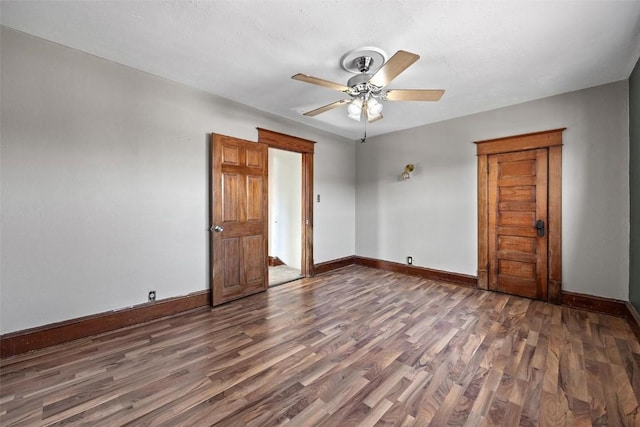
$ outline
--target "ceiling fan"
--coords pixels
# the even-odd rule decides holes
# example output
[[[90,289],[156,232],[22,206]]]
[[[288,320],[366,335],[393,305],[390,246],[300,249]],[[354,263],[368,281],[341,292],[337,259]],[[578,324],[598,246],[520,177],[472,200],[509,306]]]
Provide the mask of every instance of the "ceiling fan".
[[[419,55],[401,50],[397,51],[387,62],[387,56],[381,49],[373,47],[364,47],[347,52],[341,59],[342,69],[357,74],[349,79],[346,86],[301,73],[295,74],[292,79],[325,87],[347,94],[350,98],[337,101],[302,114],[311,117],[347,104],[348,117],[355,120],[359,121],[364,117],[366,121],[370,123],[382,119],[383,104],[379,101],[439,101],[445,90],[397,89],[384,89],[391,81],[419,59]]]

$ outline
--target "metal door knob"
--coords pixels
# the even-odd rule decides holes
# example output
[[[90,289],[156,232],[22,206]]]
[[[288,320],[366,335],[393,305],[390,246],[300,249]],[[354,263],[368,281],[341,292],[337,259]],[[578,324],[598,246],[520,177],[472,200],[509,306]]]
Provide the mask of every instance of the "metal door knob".
[[[210,229],[212,231],[218,232],[222,232],[224,230],[223,227],[219,226],[215,226]]]

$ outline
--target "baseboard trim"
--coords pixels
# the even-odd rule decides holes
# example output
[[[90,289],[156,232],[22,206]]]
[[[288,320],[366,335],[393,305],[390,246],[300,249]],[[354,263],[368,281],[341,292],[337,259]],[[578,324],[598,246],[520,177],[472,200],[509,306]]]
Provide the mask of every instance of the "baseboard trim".
[[[640,316],[633,305],[629,302],[625,301],[583,294],[571,292],[563,291],[561,295],[561,305],[564,306],[592,311],[613,316],[620,317],[626,320],[635,336],[640,340]]]
[[[573,308],[578,308],[625,318],[629,315],[624,301],[590,295],[564,291],[562,291],[561,298],[561,305]]]
[[[633,305],[629,302],[625,302],[625,307],[626,305],[628,315],[627,320],[632,330],[638,339],[640,340],[640,315]]]
[[[314,271],[315,275],[324,273],[344,267],[350,265],[354,265],[356,256],[348,256],[345,257],[320,263],[314,265]]]
[[[203,290],[184,296],[169,298],[150,303],[146,303],[115,311],[105,312],[6,334],[0,336],[0,357],[4,358],[87,337],[172,315],[198,308],[209,306],[211,302],[211,290]]]
[[[355,264],[361,265],[373,268],[405,274],[417,276],[428,279],[446,282],[473,288],[477,288],[477,277],[475,276],[458,273],[454,273],[445,271],[410,265],[364,257],[355,256]]]

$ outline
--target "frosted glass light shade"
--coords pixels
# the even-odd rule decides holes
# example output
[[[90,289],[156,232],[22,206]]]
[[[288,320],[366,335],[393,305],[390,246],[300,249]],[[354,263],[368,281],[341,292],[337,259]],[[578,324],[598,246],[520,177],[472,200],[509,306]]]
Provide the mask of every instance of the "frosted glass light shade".
[[[367,110],[369,117],[375,117],[381,114],[381,113],[383,109],[383,105],[379,102],[373,98],[372,98],[368,100],[367,105]]]
[[[349,116],[354,115],[359,115],[361,112],[363,103],[362,99],[358,98],[356,98],[348,104],[347,108]]]
[[[347,107],[348,115],[349,118],[358,121],[360,121],[361,113],[362,113],[363,101],[361,98],[356,98],[350,102]]]

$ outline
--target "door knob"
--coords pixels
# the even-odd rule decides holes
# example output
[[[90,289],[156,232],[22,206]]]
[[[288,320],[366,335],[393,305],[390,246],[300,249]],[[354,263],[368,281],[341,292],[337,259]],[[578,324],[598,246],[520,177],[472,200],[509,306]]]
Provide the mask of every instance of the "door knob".
[[[545,234],[545,224],[543,220],[539,220],[536,222],[537,236],[539,237],[543,237]]]
[[[210,229],[210,231],[221,232],[224,230],[223,227],[222,227],[218,225],[219,226],[212,226]]]

